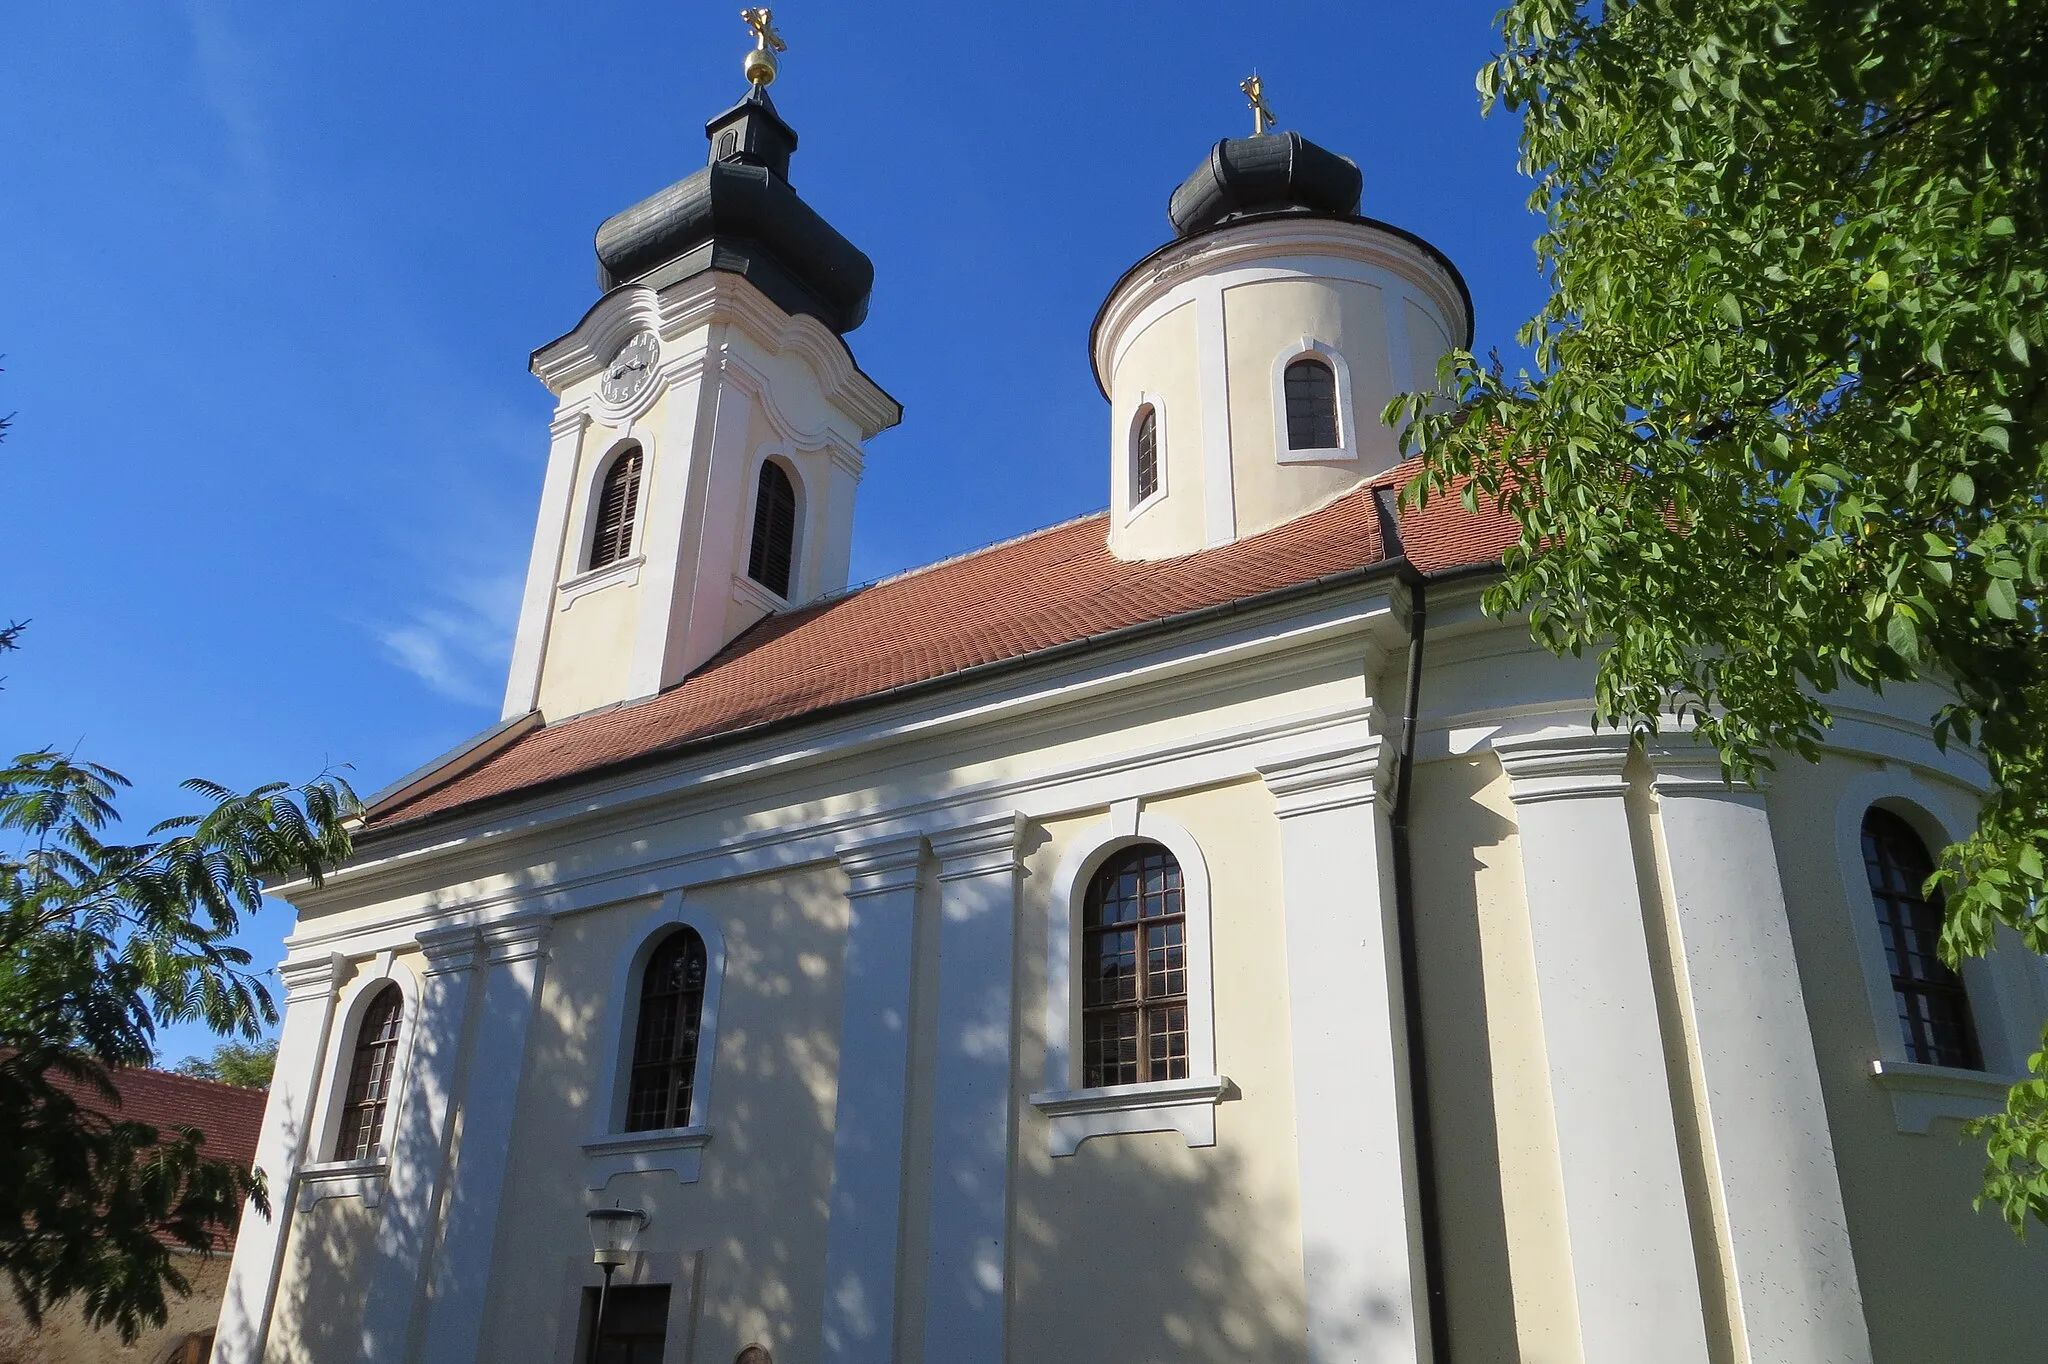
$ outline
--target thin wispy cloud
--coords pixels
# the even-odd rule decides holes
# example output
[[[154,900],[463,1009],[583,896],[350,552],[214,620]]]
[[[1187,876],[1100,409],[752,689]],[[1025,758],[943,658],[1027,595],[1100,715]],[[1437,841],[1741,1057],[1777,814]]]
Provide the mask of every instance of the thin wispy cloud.
[[[267,180],[271,164],[270,139],[263,106],[276,64],[244,26],[238,25],[228,6],[213,0],[190,0],[182,7],[192,45],[193,79],[201,103],[217,120],[225,136],[227,160],[250,189]]]
[[[437,694],[460,703],[485,707],[495,706],[502,694],[503,680],[516,623],[521,583],[516,577],[505,575],[451,582],[433,601],[414,607],[404,621],[372,629],[386,660],[407,672]]]

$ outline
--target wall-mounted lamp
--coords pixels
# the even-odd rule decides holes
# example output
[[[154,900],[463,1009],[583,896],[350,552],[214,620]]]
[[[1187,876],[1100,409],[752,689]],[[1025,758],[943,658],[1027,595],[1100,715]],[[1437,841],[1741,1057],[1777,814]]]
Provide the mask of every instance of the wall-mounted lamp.
[[[625,1263],[640,1232],[647,1226],[650,1219],[643,1210],[616,1207],[592,1209],[586,1214],[593,1248],[593,1261],[603,1272],[603,1281],[592,1334],[593,1355],[602,1338],[602,1324],[609,1285],[616,1270]]]

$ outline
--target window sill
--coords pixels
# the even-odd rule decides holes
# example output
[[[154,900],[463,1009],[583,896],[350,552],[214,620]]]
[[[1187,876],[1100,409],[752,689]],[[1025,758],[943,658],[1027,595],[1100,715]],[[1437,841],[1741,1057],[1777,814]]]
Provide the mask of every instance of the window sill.
[[[360,1197],[367,1208],[379,1205],[388,1174],[388,1160],[381,1156],[372,1160],[333,1161],[304,1165],[299,1172],[295,1208],[303,1213],[327,1198]]]
[[[1148,496],[1128,508],[1122,518],[1122,524],[1128,526],[1150,510],[1164,502],[1166,495],[1166,491],[1162,480],[1161,486]]]
[[[1896,1060],[1879,1060],[1871,1063],[1872,1076],[1891,1096],[1897,1130],[1903,1133],[1928,1134],[1934,1119],[1966,1120],[1994,1113],[2003,1109],[2008,1089],[2026,1078],[1979,1071]]]
[[[772,615],[790,608],[790,601],[745,574],[734,574],[733,600],[744,605],[750,605]]]
[[[1276,462],[1280,464],[1325,463],[1338,463],[1355,462],[1358,458],[1357,449],[1347,446],[1334,447],[1282,448],[1277,453]]]
[[[699,1177],[702,1149],[712,1137],[707,1127],[694,1126],[629,1133],[606,1134],[582,1143],[582,1149],[587,1159],[587,1188],[600,1191],[611,1178],[624,1173],[667,1171],[675,1174],[680,1183],[695,1183]]]
[[[577,600],[618,583],[637,584],[644,556],[635,555],[577,575],[559,583],[557,593],[557,608],[566,612]]]
[[[1215,1105],[1238,1094],[1226,1077],[1210,1076],[1098,1088],[1043,1092],[1031,1095],[1029,1102],[1048,1117],[1051,1131],[1050,1146],[1053,1157],[1072,1155],[1088,1138],[1105,1135],[1170,1131],[1179,1133],[1191,1148],[1215,1145]]]

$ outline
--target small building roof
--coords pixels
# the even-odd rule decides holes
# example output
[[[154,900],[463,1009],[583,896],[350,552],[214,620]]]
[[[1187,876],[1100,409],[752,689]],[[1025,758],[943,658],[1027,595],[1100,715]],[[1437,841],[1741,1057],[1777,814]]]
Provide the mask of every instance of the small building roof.
[[[1107,513],[1085,517],[761,620],[679,684],[654,697],[536,727],[476,762],[451,764],[444,782],[416,781],[367,812],[365,836],[666,755],[691,745],[825,712],[995,664],[1024,661],[1054,648],[1371,568],[1393,559],[1382,542],[1375,494],[1403,486],[1415,469],[1409,463],[1281,527],[1194,554],[1149,563],[1116,559],[1106,548]],[[1513,520],[1495,509],[1467,512],[1456,498],[1442,497],[1401,518],[1400,537],[1410,565],[1427,575],[1494,564],[1518,536]]]

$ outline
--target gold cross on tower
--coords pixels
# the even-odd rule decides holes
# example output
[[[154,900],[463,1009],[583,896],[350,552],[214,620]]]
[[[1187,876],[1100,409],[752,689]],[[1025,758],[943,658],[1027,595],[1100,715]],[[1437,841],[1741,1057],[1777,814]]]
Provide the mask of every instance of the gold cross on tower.
[[[1277,123],[1277,119],[1266,102],[1263,91],[1263,82],[1256,72],[1240,83],[1240,88],[1248,98],[1249,106],[1254,113],[1254,136],[1264,136]]]
[[[765,87],[775,79],[778,69],[775,53],[787,50],[787,44],[773,25],[772,11],[768,6],[743,9],[740,16],[755,36],[756,44],[743,61],[743,70],[749,82],[758,87]]]

